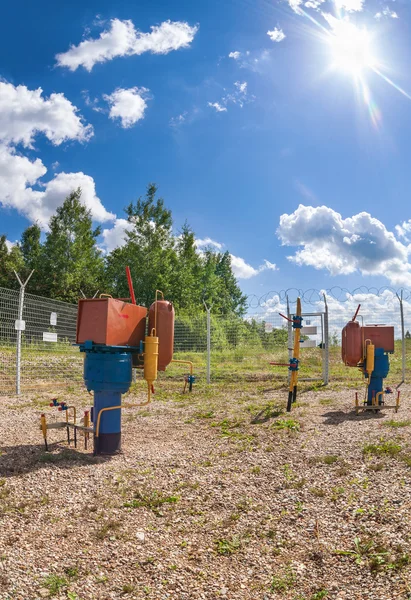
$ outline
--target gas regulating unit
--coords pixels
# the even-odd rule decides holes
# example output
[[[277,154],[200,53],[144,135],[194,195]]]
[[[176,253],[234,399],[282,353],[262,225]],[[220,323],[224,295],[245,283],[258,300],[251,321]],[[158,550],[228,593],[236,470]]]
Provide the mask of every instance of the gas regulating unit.
[[[147,405],[151,399],[158,371],[165,371],[167,366],[172,362],[189,364],[190,372],[185,378],[185,386],[189,385],[190,392],[194,381],[192,362],[186,361],[173,361],[174,333],[174,306],[164,299],[162,292],[157,291],[155,300],[148,310],[144,307],[136,305],[130,273],[127,267],[127,273],[131,299],[131,303],[121,299],[115,299],[107,295],[91,299],[80,299],[78,305],[76,342],[84,356],[84,380],[87,390],[94,392],[94,405],[90,411],[86,411],[82,423],[77,423],[76,409],[64,402],[52,401],[51,406],[56,406],[66,417],[64,421],[47,423],[45,414],[41,415],[41,426],[47,450],[47,430],[54,428],[66,428],[68,441],[70,444],[70,431],[74,432],[74,441],[76,446],[78,433],[84,435],[85,447],[90,434],[94,437],[94,454],[114,454],[121,450],[121,396],[129,390],[132,380],[132,368],[141,369],[147,384],[147,401],[141,404],[127,404],[122,406],[127,408]],[[163,299],[158,299],[159,293]]]
[[[351,367],[357,367],[364,375],[366,386],[365,395],[362,408],[359,403],[358,394],[356,392],[355,407],[357,414],[360,409],[377,411],[383,408],[393,408],[397,413],[399,406],[400,393],[397,389],[397,397],[394,405],[385,404],[386,395],[394,393],[392,389],[388,387],[384,389],[384,380],[389,374],[389,354],[394,354],[394,326],[376,324],[368,325],[360,324],[357,318],[361,305],[359,305],[354,316],[342,330],[342,359],[345,365]]]

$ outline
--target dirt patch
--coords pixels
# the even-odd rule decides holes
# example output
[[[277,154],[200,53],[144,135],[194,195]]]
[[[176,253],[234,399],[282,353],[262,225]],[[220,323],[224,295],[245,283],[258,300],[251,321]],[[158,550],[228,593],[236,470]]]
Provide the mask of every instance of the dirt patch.
[[[291,414],[283,413],[287,392],[255,383],[197,386],[192,394],[181,395],[181,383],[164,380],[160,394],[150,408],[123,411],[123,454],[109,458],[96,458],[82,449],[68,449],[60,430],[50,433],[51,453],[44,453],[37,418],[48,402],[47,395],[0,399],[1,439],[0,472],[0,598],[28,600],[47,597],[72,600],[132,598],[165,599],[233,599],[346,600],[363,599],[386,600],[411,598],[411,535],[409,525],[411,498],[411,428],[407,388],[403,390],[403,406],[397,415],[391,411],[356,416],[351,412],[353,390],[325,389],[303,393]],[[86,393],[69,401],[85,407],[90,398]]]

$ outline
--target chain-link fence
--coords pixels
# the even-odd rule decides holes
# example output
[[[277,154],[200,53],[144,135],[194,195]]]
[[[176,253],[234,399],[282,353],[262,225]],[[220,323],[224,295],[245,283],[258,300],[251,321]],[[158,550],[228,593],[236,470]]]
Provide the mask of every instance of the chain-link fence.
[[[353,293],[344,292],[342,298],[330,293],[292,291],[266,296],[254,305],[250,302],[249,313],[244,318],[214,314],[212,310],[195,316],[177,314],[175,325],[175,359],[193,361],[197,377],[203,380],[212,381],[267,380],[286,381],[288,376],[287,368],[270,366],[269,362],[288,363],[292,344],[292,327],[279,313],[287,317],[294,314],[297,295],[302,298],[304,322],[300,378],[308,380],[347,380],[353,377],[353,371],[342,366],[340,346],[342,329],[360,304],[363,323],[383,323],[395,326],[396,350],[391,360],[391,376],[399,382],[404,375],[411,347],[411,294],[403,297],[388,289],[381,291],[359,290]],[[82,370],[83,358],[75,344],[77,306],[32,295],[23,290],[17,291],[0,288],[0,395],[38,391],[81,388],[82,384]],[[171,365],[165,376],[181,377],[181,366]],[[401,325],[401,307],[405,325],[403,337]],[[406,354],[402,356],[402,337]]]
[[[21,299],[22,292],[0,288],[0,395],[31,391],[41,391],[46,388],[51,389],[73,386],[82,382],[82,357],[75,346],[77,306],[25,293]],[[19,303],[22,299],[22,315],[19,314]]]

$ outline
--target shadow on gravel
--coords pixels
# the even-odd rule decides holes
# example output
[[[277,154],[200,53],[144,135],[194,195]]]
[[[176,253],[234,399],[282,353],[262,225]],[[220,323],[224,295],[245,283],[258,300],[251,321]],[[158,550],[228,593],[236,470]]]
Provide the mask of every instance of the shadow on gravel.
[[[111,456],[94,456],[90,453],[80,452],[74,449],[63,446],[58,442],[49,445],[49,452],[46,452],[43,444],[33,445],[20,445],[4,447],[0,447],[0,477],[11,477],[35,471],[44,468],[49,468],[51,464],[60,469],[65,469],[94,464],[100,464],[111,459]]]
[[[353,422],[372,420],[384,418],[386,415],[380,410],[376,413],[369,411],[361,413],[356,415],[355,411],[348,412],[340,411],[334,411],[325,413],[321,416],[326,417],[324,423],[326,425],[338,425],[344,422],[349,421],[355,421]]]

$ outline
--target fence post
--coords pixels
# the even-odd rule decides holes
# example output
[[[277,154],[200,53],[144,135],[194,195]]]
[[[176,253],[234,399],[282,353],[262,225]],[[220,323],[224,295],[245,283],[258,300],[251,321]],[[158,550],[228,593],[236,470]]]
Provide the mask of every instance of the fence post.
[[[14,272],[18,281],[20,285],[19,297],[18,314],[18,319],[16,322],[15,327],[17,331],[16,356],[16,394],[20,396],[21,390],[21,342],[22,332],[25,327],[25,323],[23,326],[23,312],[24,302],[25,288],[32,275],[34,271],[33,269],[24,284],[15,270]]]
[[[288,319],[289,319],[287,323],[288,333],[288,348],[289,360],[291,360],[293,356],[293,333],[291,317],[289,300],[288,293],[286,297],[287,309],[287,315]],[[292,372],[288,371],[288,375],[287,377],[289,382],[291,377],[291,373]]]
[[[211,310],[212,306],[208,307],[206,303],[204,302],[205,307],[207,315],[207,357],[206,374],[206,378],[207,384],[211,384],[211,326]]]
[[[401,384],[405,382],[406,366],[406,356],[405,333],[404,315],[403,306],[403,290],[401,290],[401,296],[398,295],[398,293],[396,294],[399,301],[400,307],[401,330],[402,348],[402,382],[396,387],[398,388]]]
[[[323,338],[324,336],[323,345],[323,371],[322,375],[323,377],[324,385],[328,385],[329,381],[329,323],[328,306],[326,296],[324,292],[323,297],[324,301],[325,309],[323,317]]]

